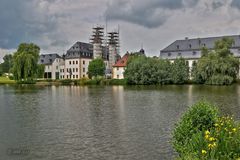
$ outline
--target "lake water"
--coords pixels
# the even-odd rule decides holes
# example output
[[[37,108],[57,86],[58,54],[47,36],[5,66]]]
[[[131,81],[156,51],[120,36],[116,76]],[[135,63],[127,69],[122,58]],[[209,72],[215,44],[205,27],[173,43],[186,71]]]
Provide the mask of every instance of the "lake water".
[[[120,86],[99,86],[95,87],[79,86],[14,86],[1,85],[0,91],[0,159],[9,160],[78,160],[141,160],[172,159],[174,154],[173,150],[170,143],[172,130],[174,125],[183,113],[192,104],[199,100],[204,99],[219,105],[220,110],[225,114],[234,115],[236,119],[240,120],[240,86],[236,85],[219,87],[190,85],[178,86],[130,86],[126,87]]]

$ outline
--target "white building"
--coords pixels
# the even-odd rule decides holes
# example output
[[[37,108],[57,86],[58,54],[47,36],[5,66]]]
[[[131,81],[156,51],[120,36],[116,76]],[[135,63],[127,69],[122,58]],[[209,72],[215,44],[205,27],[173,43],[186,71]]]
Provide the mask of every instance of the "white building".
[[[87,43],[79,42],[77,42],[69,49],[64,57],[65,59],[65,69],[64,71],[65,79],[78,79],[86,77],[88,77],[87,72],[88,74],[88,66],[90,62],[93,58],[93,47],[91,44]]]
[[[218,40],[220,40],[225,37],[230,38],[234,40],[234,43],[231,49],[230,49],[234,56],[236,57],[240,57],[240,35],[235,35],[231,36],[213,37],[202,38],[198,38],[192,39],[185,38],[184,40],[177,40],[162,50],[160,52],[160,58],[165,59],[169,59],[172,63],[176,58],[180,58],[181,57],[187,60],[189,65],[190,70],[192,67],[193,62],[196,61],[197,63],[198,59],[200,59],[202,55],[201,51],[203,47],[205,47],[210,50],[213,50],[214,48],[215,42]]]
[[[64,67],[64,61],[62,57],[55,53],[53,54],[44,54],[40,55],[39,62],[39,64],[44,64],[45,66],[44,78],[49,79],[61,79],[63,78],[60,73],[60,70],[63,65]]]
[[[124,79],[124,74],[127,64],[127,62],[129,58],[130,54],[128,53],[127,53],[113,65],[112,70],[112,78],[115,79]]]

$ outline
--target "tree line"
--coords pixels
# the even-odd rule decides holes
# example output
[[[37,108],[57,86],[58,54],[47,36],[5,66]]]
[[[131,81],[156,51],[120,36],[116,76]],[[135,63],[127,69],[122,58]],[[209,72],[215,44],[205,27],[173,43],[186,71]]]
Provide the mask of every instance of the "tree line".
[[[194,62],[191,71],[186,60],[182,58],[178,58],[172,63],[168,60],[166,60],[141,56],[133,56],[129,59],[124,75],[127,80],[129,84],[149,85],[156,84],[184,84],[191,80],[194,83],[199,84],[222,85],[228,85],[233,83],[238,78],[239,68],[239,60],[233,56],[230,50],[234,43],[232,39],[227,38],[223,38],[223,39],[216,41],[215,45],[213,50],[209,50],[205,48],[202,49],[202,56],[199,60]]]

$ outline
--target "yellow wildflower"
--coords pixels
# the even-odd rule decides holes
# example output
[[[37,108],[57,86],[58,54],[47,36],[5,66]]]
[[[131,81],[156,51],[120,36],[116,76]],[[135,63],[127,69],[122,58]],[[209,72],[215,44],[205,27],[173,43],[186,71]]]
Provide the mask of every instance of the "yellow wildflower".
[[[209,139],[209,135],[207,133],[205,136],[206,141],[207,140]]]
[[[216,142],[215,142],[212,144],[214,148],[215,146],[216,148]]]
[[[206,150],[202,150],[202,154],[206,154],[207,153]]]
[[[232,130],[233,132],[237,132],[235,131],[238,129],[234,128]]]
[[[209,130],[205,131],[205,135],[209,135],[211,133],[208,131]]]
[[[209,140],[210,141],[214,141],[216,139],[214,137],[210,137]]]

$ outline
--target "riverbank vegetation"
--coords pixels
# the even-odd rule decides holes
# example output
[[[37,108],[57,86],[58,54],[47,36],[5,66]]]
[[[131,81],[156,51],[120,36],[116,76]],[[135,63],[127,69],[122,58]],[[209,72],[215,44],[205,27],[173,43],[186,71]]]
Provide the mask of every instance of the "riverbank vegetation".
[[[173,146],[179,155],[179,159],[184,159],[182,160],[191,159],[201,160],[216,159],[225,159],[227,160],[232,159],[234,160],[240,158],[240,126],[239,122],[234,121],[233,117],[227,116],[221,116],[216,106],[206,102],[200,102],[193,105],[182,117],[178,123],[177,123],[173,133]]]
[[[0,76],[0,84],[15,84],[15,81],[10,79],[11,78],[9,78],[5,76]]]
[[[135,56],[130,59],[127,65],[126,70],[124,75],[127,80],[129,84],[147,85],[158,84],[187,84],[190,80],[196,84],[222,85],[227,85],[231,84],[236,81],[239,70],[239,60],[232,55],[230,48],[233,44],[234,41],[232,39],[224,38],[222,40],[216,41],[215,45],[214,50],[208,50],[205,48],[202,49],[202,56],[198,62],[194,61],[191,71],[188,66],[188,62],[184,59],[180,57],[171,63],[170,60],[165,60],[147,57],[141,56]]]

